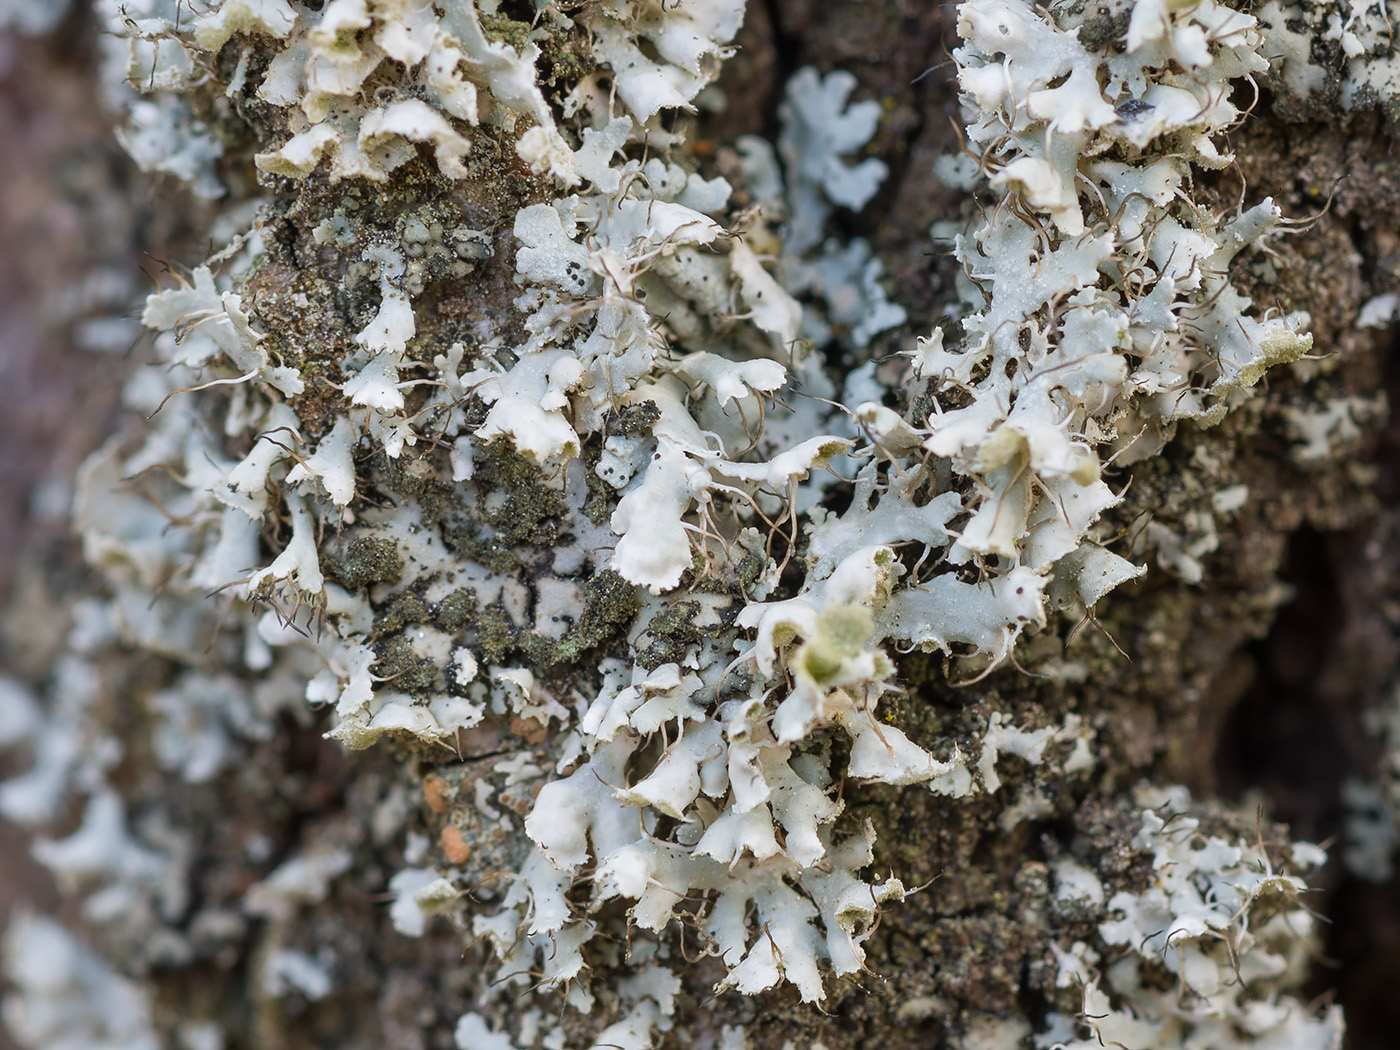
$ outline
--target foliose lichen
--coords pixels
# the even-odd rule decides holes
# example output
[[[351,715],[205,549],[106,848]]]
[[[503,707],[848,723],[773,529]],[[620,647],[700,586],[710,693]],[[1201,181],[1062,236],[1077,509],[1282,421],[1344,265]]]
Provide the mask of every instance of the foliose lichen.
[[[858,211],[880,191],[882,164],[853,158],[879,120],[848,75],[795,74],[777,144],[743,143],[751,209],[735,212],[730,183],[692,171],[670,113],[693,106],[740,28],[743,0],[620,0],[535,6],[418,0],[223,0],[193,14],[171,0],[143,0],[112,14],[127,30],[128,145],[138,162],[218,197],[239,151],[261,173],[249,199],[229,201],[227,245],[146,301],[158,368],[137,372],[125,397],[150,422],[137,441],[114,440],[85,467],[75,516],[90,561],[109,581],[65,667],[81,680],[83,648],[112,635],[184,668],[149,704],[155,760],[191,783],[209,780],[235,762],[239,744],[328,708],[327,736],[351,749],[387,748],[424,786],[439,839],[404,839],[391,923],[410,938],[444,922],[489,946],[496,967],[456,1026],[457,1046],[648,1046],[671,1027],[687,943],[720,961],[717,987],[754,995],[784,984],[819,1005],[832,979],[862,974],[871,931],[909,888],[874,869],[875,822],[847,808],[847,784],[922,785],[946,799],[998,800],[1003,831],[1044,812],[1036,795],[1003,790],[1008,764],[1069,783],[1095,769],[1095,726],[1074,712],[1028,725],[993,710],[973,740],[895,724],[901,653],[936,655],[947,681],[988,676],[1057,616],[1085,617],[1116,588],[1147,571],[1118,552],[1103,516],[1123,499],[1106,472],[1157,455],[1182,423],[1218,424],[1272,367],[1308,353],[1307,316],[1260,313],[1230,279],[1231,262],[1287,223],[1270,200],[1220,215],[1192,200],[1193,171],[1224,166],[1237,85],[1268,70],[1257,18],[1212,1],[1108,8],[971,0],[957,9],[966,142],[986,195],[982,219],[956,238],[963,302],[898,358],[832,374],[820,350],[838,339],[856,351],[905,321],[864,241],[841,241],[829,222],[837,207]],[[1052,892],[1097,933],[1066,947],[1056,986],[1081,997],[1076,1013],[1053,1012],[1038,1046],[1336,1046],[1340,1014],[1314,1015],[1292,996],[1309,941],[1301,884],[1263,845],[1202,833],[1182,794],[1146,792],[1133,848],[1151,859],[1152,883],[1111,895],[1079,860],[1055,866]],[[89,887],[89,919],[168,929],[184,911],[179,837],[130,826],[98,739],[84,736],[81,684],[28,730],[36,768],[0,790],[5,813],[39,824],[71,793],[87,797],[81,827],[37,852],[53,871]],[[352,867],[348,851],[312,840],[244,893],[240,914],[286,925]],[[319,999],[335,978],[334,958],[287,942],[262,963],[263,992]],[[578,1037],[531,1014],[504,1030],[501,1001],[557,995],[581,1018]],[[1170,532],[1148,537],[1165,563],[1199,565]],[[399,839],[401,800],[385,806],[375,842]],[[157,962],[191,957],[193,940],[172,931]],[[471,776],[453,769],[453,755],[487,756]],[[1288,855],[1299,871],[1320,859],[1302,844]]]

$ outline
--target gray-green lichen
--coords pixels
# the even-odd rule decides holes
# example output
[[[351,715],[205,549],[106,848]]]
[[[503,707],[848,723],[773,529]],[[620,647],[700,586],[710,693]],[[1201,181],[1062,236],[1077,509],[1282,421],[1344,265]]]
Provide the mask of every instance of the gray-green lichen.
[[[707,1030],[696,988],[778,996],[793,1032],[825,1001],[855,1011],[878,928],[927,877],[945,915],[990,894],[995,923],[964,916],[920,933],[924,987],[899,1007],[906,1020],[935,1017],[961,1045],[1335,1046],[1342,1020],[1297,1000],[1312,940],[1300,876],[1322,858],[1174,790],[1138,789],[1102,766],[1116,729],[1103,712],[1050,703],[996,671],[1013,663],[1061,684],[1123,674],[1102,638],[1071,652],[1075,624],[1151,634],[1153,613],[1120,612],[1108,594],[1158,568],[1195,585],[1249,492],[1218,445],[1177,435],[1246,413],[1264,372],[1308,354],[1307,315],[1256,309],[1236,273],[1285,223],[1274,202],[1223,210],[1194,197],[1197,172],[1222,167],[1236,84],[1269,68],[1254,18],[1223,5],[1140,3],[1122,12],[975,0],[959,8],[959,81],[987,210],[955,243],[963,293],[939,326],[894,357],[831,370],[817,348],[857,351],[904,321],[866,244],[832,237],[836,206],[859,211],[878,191],[885,165],[852,157],[874,131],[879,106],[849,102],[855,81],[805,70],[792,79],[777,147],[750,140],[731,169],[753,207],[734,209],[729,182],[695,173],[668,111],[689,106],[716,71],[744,17],[738,0],[515,5],[337,0],[322,6],[230,0],[184,19],[154,0],[132,22],[132,84],[154,98],[132,103],[129,138],[155,171],[198,153],[188,178],[217,193],[220,159],[240,147],[259,171],[259,209],[222,250],[147,301],[159,369],[135,376],[127,400],[152,421],[135,442],[114,442],[86,467],[77,514],[89,560],[106,574],[111,598],[91,606],[67,673],[114,637],[179,668],[143,690],[156,765],[195,784],[230,773],[244,749],[320,719],[334,745],[378,755],[349,782],[347,816],[289,843],[239,843],[260,874],[215,910],[176,900],[193,861],[178,828],[128,819],[115,765],[74,772],[103,743],[79,689],[64,744],[7,794],[42,823],[70,790],[87,797],[84,825],[39,854],[87,897],[96,926],[118,911],[131,939],[153,928],[152,965],[201,965],[251,921],[270,924],[252,995],[271,1033],[283,1000],[330,1001],[357,961],[327,931],[345,894],[390,892],[397,935],[472,944],[472,966],[451,962],[458,1047],[651,1046],[685,1024],[726,1046],[770,1043],[774,1028]],[[924,868],[1059,818],[1083,823],[1002,889]],[[877,802],[913,784],[935,848],[924,851]],[[1111,471],[1128,467],[1157,500],[1158,520],[1136,526]],[[229,1017],[197,1003],[177,1022],[217,1040]],[[1074,819],[1075,802],[1099,787],[1111,801]],[[959,704],[956,687],[998,683]],[[1034,1025],[1022,989],[1042,996]],[[144,105],[187,115],[163,124]]]

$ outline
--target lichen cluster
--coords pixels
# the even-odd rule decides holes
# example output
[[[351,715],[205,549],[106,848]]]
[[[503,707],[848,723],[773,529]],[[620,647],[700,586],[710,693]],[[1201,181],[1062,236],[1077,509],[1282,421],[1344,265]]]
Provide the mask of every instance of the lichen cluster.
[[[1264,37],[1264,53],[1271,57],[1267,81],[1277,89],[1291,111],[1300,114],[1323,112],[1334,106],[1351,111],[1377,107],[1393,126],[1400,113],[1400,63],[1393,23],[1400,10],[1388,0],[1357,0],[1322,2],[1293,6],[1271,0],[1254,10]]]
[[[441,856],[410,840],[388,888],[398,931],[420,937],[437,916],[490,945],[498,967],[456,1029],[459,1047],[563,1044],[536,1019],[504,1034],[485,1020],[500,995],[558,995],[593,1022],[594,1046],[645,1047],[670,1027],[687,945],[722,962],[718,987],[753,995],[789,982],[805,1002],[821,1003],[830,980],[866,970],[865,940],[906,885],[874,870],[875,824],[847,811],[848,784],[921,785],[952,800],[996,797],[1011,760],[1071,783],[1095,768],[1094,728],[1078,714],[1031,726],[994,711],[975,741],[912,737],[889,715],[902,651],[937,654],[954,682],[989,675],[1056,616],[1086,617],[1116,587],[1147,571],[1116,552],[1102,516],[1123,498],[1105,472],[1159,453],[1181,421],[1217,424],[1270,367],[1307,352],[1306,317],[1258,315],[1230,278],[1230,262],[1284,221],[1270,201],[1221,216],[1192,200],[1193,170],[1221,166],[1237,85],[1267,68],[1254,18],[1213,2],[1043,9],[1011,0],[971,0],[959,8],[958,74],[984,213],[956,242],[964,300],[927,339],[835,375],[822,349],[860,350],[903,321],[864,242],[837,238],[830,217],[877,194],[884,166],[851,157],[872,134],[879,110],[849,102],[851,78],[802,70],[791,80],[778,143],[742,142],[744,186],[691,170],[677,111],[699,104],[744,16],[742,0],[540,2],[526,21],[504,2],[224,0],[196,13],[151,0],[128,6],[131,150],[149,169],[180,174],[211,197],[256,168],[258,190],[225,209],[227,245],[146,301],[156,364],[133,377],[125,398],[151,422],[137,441],[114,441],[85,466],[75,519],[111,597],[88,608],[66,670],[81,680],[84,651],[113,636],[184,668],[150,699],[152,760],[192,784],[210,781],[307,705],[330,710],[327,736],[353,749],[390,746],[426,783]],[[1153,853],[1154,887],[1106,900],[1094,873],[1068,861],[1055,871],[1057,894],[1103,906],[1098,948],[1077,942],[1061,969],[1083,996],[1082,1016],[1054,1015],[1041,1044],[1088,1045],[1151,1029],[1156,1046],[1333,1045],[1340,1016],[1315,1019],[1286,994],[1308,942],[1297,877],[1272,871],[1268,849],[1197,837],[1179,794],[1145,805],[1137,850]],[[38,853],[55,872],[98,885],[88,917],[161,928],[181,912],[178,836],[135,835],[89,735],[81,684],[58,712],[30,720],[36,767],[0,790],[4,813],[42,823],[71,791],[88,797],[83,827]],[[248,913],[284,922],[349,868],[349,854],[309,847],[247,891]],[[264,963],[265,986],[326,995],[328,964],[290,947]],[[1004,803],[1004,831],[1038,814],[1026,797]],[[1267,1005],[1241,994],[1244,971],[1272,989]],[[498,756],[484,773],[452,761],[461,754]]]
[[[1342,1011],[1334,1006],[1315,1019],[1298,999],[1279,991],[1305,977],[1308,938],[1316,918],[1301,898],[1307,887],[1302,879],[1276,867],[1262,828],[1252,843],[1208,834],[1201,818],[1190,815],[1190,796],[1183,790],[1141,789],[1137,801],[1145,806],[1133,847],[1151,854],[1152,884],[1138,892],[1121,890],[1107,897],[1097,876],[1071,858],[1055,865],[1056,900],[1103,908],[1114,917],[1099,924],[1095,944],[1075,940],[1066,950],[1056,946],[1055,985],[1083,995],[1078,1015],[1051,1014],[1036,1044],[1078,1050],[1117,1043],[1142,1048],[1273,1046],[1320,1050],[1341,1045]],[[1285,854],[1292,869],[1305,872],[1323,862],[1321,849],[1298,842]],[[1172,975],[1172,987],[1161,987],[1157,979],[1163,970]]]

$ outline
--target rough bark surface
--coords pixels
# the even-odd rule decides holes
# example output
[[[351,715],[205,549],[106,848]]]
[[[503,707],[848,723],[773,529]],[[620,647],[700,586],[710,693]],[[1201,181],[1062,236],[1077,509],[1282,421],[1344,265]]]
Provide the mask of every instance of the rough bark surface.
[[[1048,631],[1030,645],[1063,650],[1088,667],[1083,681],[1059,684],[1005,667],[977,683],[952,688],[940,660],[902,657],[898,723],[913,740],[960,731],[970,742],[994,709],[1042,725],[1075,710],[1097,728],[1099,766],[1071,787],[1031,769],[1007,776],[1006,792],[1037,800],[1037,817],[1004,834],[996,822],[1003,800],[949,803],[918,787],[850,789],[846,804],[879,830],[876,865],[923,889],[893,911],[867,943],[869,974],[833,985],[824,1012],[802,1004],[792,991],[711,996],[722,971],[713,959],[688,967],[675,1025],[662,1046],[715,1046],[724,1025],[743,1025],[753,1050],[820,1043],[829,1050],[974,1047],[983,1019],[1077,1008],[1055,984],[1051,937],[1067,944],[1093,923],[1054,901],[1047,865],[1076,851],[1096,857],[1109,887],[1140,887],[1148,877],[1129,844],[1139,825],[1125,794],[1142,779],[1189,785],[1195,795],[1260,806],[1258,827],[1221,806],[1214,830],[1252,838],[1325,840],[1340,832],[1342,781],[1376,759],[1358,720],[1394,686],[1400,646],[1400,429],[1377,418],[1345,456],[1301,463],[1285,411],[1345,395],[1400,394],[1392,352],[1395,328],[1357,328],[1361,303],[1400,288],[1400,174],[1389,127],[1369,112],[1339,122],[1286,123],[1263,97],[1231,141],[1240,163],[1210,177],[1202,192],[1223,206],[1247,187],[1251,201],[1272,194],[1290,217],[1315,219],[1245,265],[1255,302],[1310,312],[1318,358],[1270,375],[1268,391],[1209,431],[1185,424],[1161,456],[1120,471],[1112,483],[1129,494],[1111,513],[1124,536],[1137,537],[1147,516],[1179,527],[1219,489],[1247,483],[1251,498],[1221,533],[1198,586],[1160,570],[1112,595],[1095,622]],[[53,291],[106,268],[134,274],[142,252],[179,254],[197,204],[152,194],[121,160],[89,98],[89,68],[58,43],[0,37],[0,138],[25,147],[0,150],[0,241],[28,247],[0,257],[0,389],[4,389],[1,529],[0,590],[8,604],[2,657],[10,675],[41,683],[67,623],[66,605],[89,584],[53,510],[52,490],[112,428],[121,355],[98,357],[71,344],[72,306],[52,307]],[[892,172],[874,204],[848,223],[888,262],[890,295],[916,320],[877,339],[873,356],[904,348],[951,297],[956,264],[936,251],[927,228],[974,206],[933,179],[931,162],[957,142],[952,9],[913,0],[857,3],[754,3],[722,82],[730,106],[702,124],[700,164],[725,171],[725,143],[744,133],[772,131],[786,77],[802,65],[849,70],[886,114],[869,148]],[[189,965],[129,960],[159,990],[158,1021],[171,1032],[190,1011],[220,1019],[237,1047],[352,1046],[450,1049],[453,1027],[488,968],[484,949],[443,928],[418,941],[394,933],[381,900],[339,888],[299,917],[299,931],[265,918],[191,933],[200,953]],[[294,850],[321,840],[352,849],[356,888],[385,883],[398,861],[387,830],[405,822],[451,853],[450,800],[469,793],[474,763],[386,743],[354,755],[321,738],[324,719],[305,711],[230,775],[164,802],[199,835],[195,893],[204,908],[235,914],[238,897]],[[1345,876],[1334,859],[1311,906],[1330,919],[1326,951],[1338,968],[1318,970],[1312,990],[1344,1004],[1352,1050],[1387,1047],[1400,1017],[1391,989],[1400,971],[1400,914],[1394,884],[1373,887]],[[307,937],[343,959],[333,996],[319,1003],[266,996],[248,977],[260,955]],[[256,317],[269,326],[308,275],[295,251],[319,205],[314,190],[287,206],[285,245],[250,283]],[[433,305],[444,332],[508,308],[510,274],[485,271]],[[113,659],[104,668],[116,720],[172,678],[171,666],[150,655]],[[52,893],[5,829],[0,845],[0,899],[49,907]],[[165,786],[144,774],[139,732],[122,760],[135,798],[151,803]],[[468,838],[485,876],[514,860]],[[314,397],[301,417],[314,430]],[[267,847],[249,854],[254,829]],[[77,15],[67,29],[91,32]]]

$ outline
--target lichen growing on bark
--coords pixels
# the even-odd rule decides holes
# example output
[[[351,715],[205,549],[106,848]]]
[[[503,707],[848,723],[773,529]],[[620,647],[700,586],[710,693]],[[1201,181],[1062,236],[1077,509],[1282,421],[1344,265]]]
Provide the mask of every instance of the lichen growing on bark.
[[[847,74],[795,73],[775,137],[698,150],[716,75],[745,14],[734,0],[521,5],[227,2],[181,19],[154,1],[133,20],[129,141],[143,165],[186,174],[201,193],[229,190],[220,247],[146,301],[155,362],[125,393],[150,426],[115,439],[85,467],[75,516],[106,596],[85,605],[43,713],[13,736],[34,748],[34,768],[0,792],[4,812],[41,825],[81,798],[83,822],[36,851],[84,900],[107,953],[158,990],[149,1025],[185,1038],[247,1039],[233,1008],[173,991],[243,957],[262,1046],[309,1032],[359,1040],[357,990],[373,987],[378,1028],[474,1046],[646,1046],[699,1033],[724,1045],[766,1046],[808,1034],[841,1045],[816,1003],[858,1027],[883,1010],[912,1032],[932,1017],[954,1046],[1155,1038],[1155,1045],[1335,1045],[1342,1021],[1298,999],[1314,940],[1298,898],[1317,853],[1229,809],[1135,781],[1190,770],[1188,724],[1231,646],[1264,624],[1280,597],[1234,586],[1264,578],[1232,545],[1261,507],[1241,452],[1261,429],[1260,379],[1309,355],[1307,300],[1265,307],[1286,219],[1273,200],[1238,205],[1213,189],[1243,84],[1269,67],[1254,18],[1221,4],[1059,7],[975,0],[959,8],[957,61],[971,167],[949,154],[931,169],[973,191],[955,223],[958,291],[896,306],[878,250],[841,224],[875,199],[891,165],[859,156],[882,112]],[[1302,463],[1347,433],[1302,395],[1285,413]],[[247,790],[239,842],[219,844],[194,816],[227,790]],[[1238,611],[1231,639],[1200,645],[1195,584]],[[358,893],[394,898],[374,920],[335,928]],[[239,856],[243,878],[204,887],[209,857]],[[113,646],[161,657],[145,671],[111,670]],[[140,712],[116,755],[108,706]],[[356,946],[394,942],[386,978]],[[178,780],[201,789],[165,808],[160,785]],[[396,1001],[426,1005],[428,1021],[402,1021]],[[916,915],[903,939],[881,925]]]

